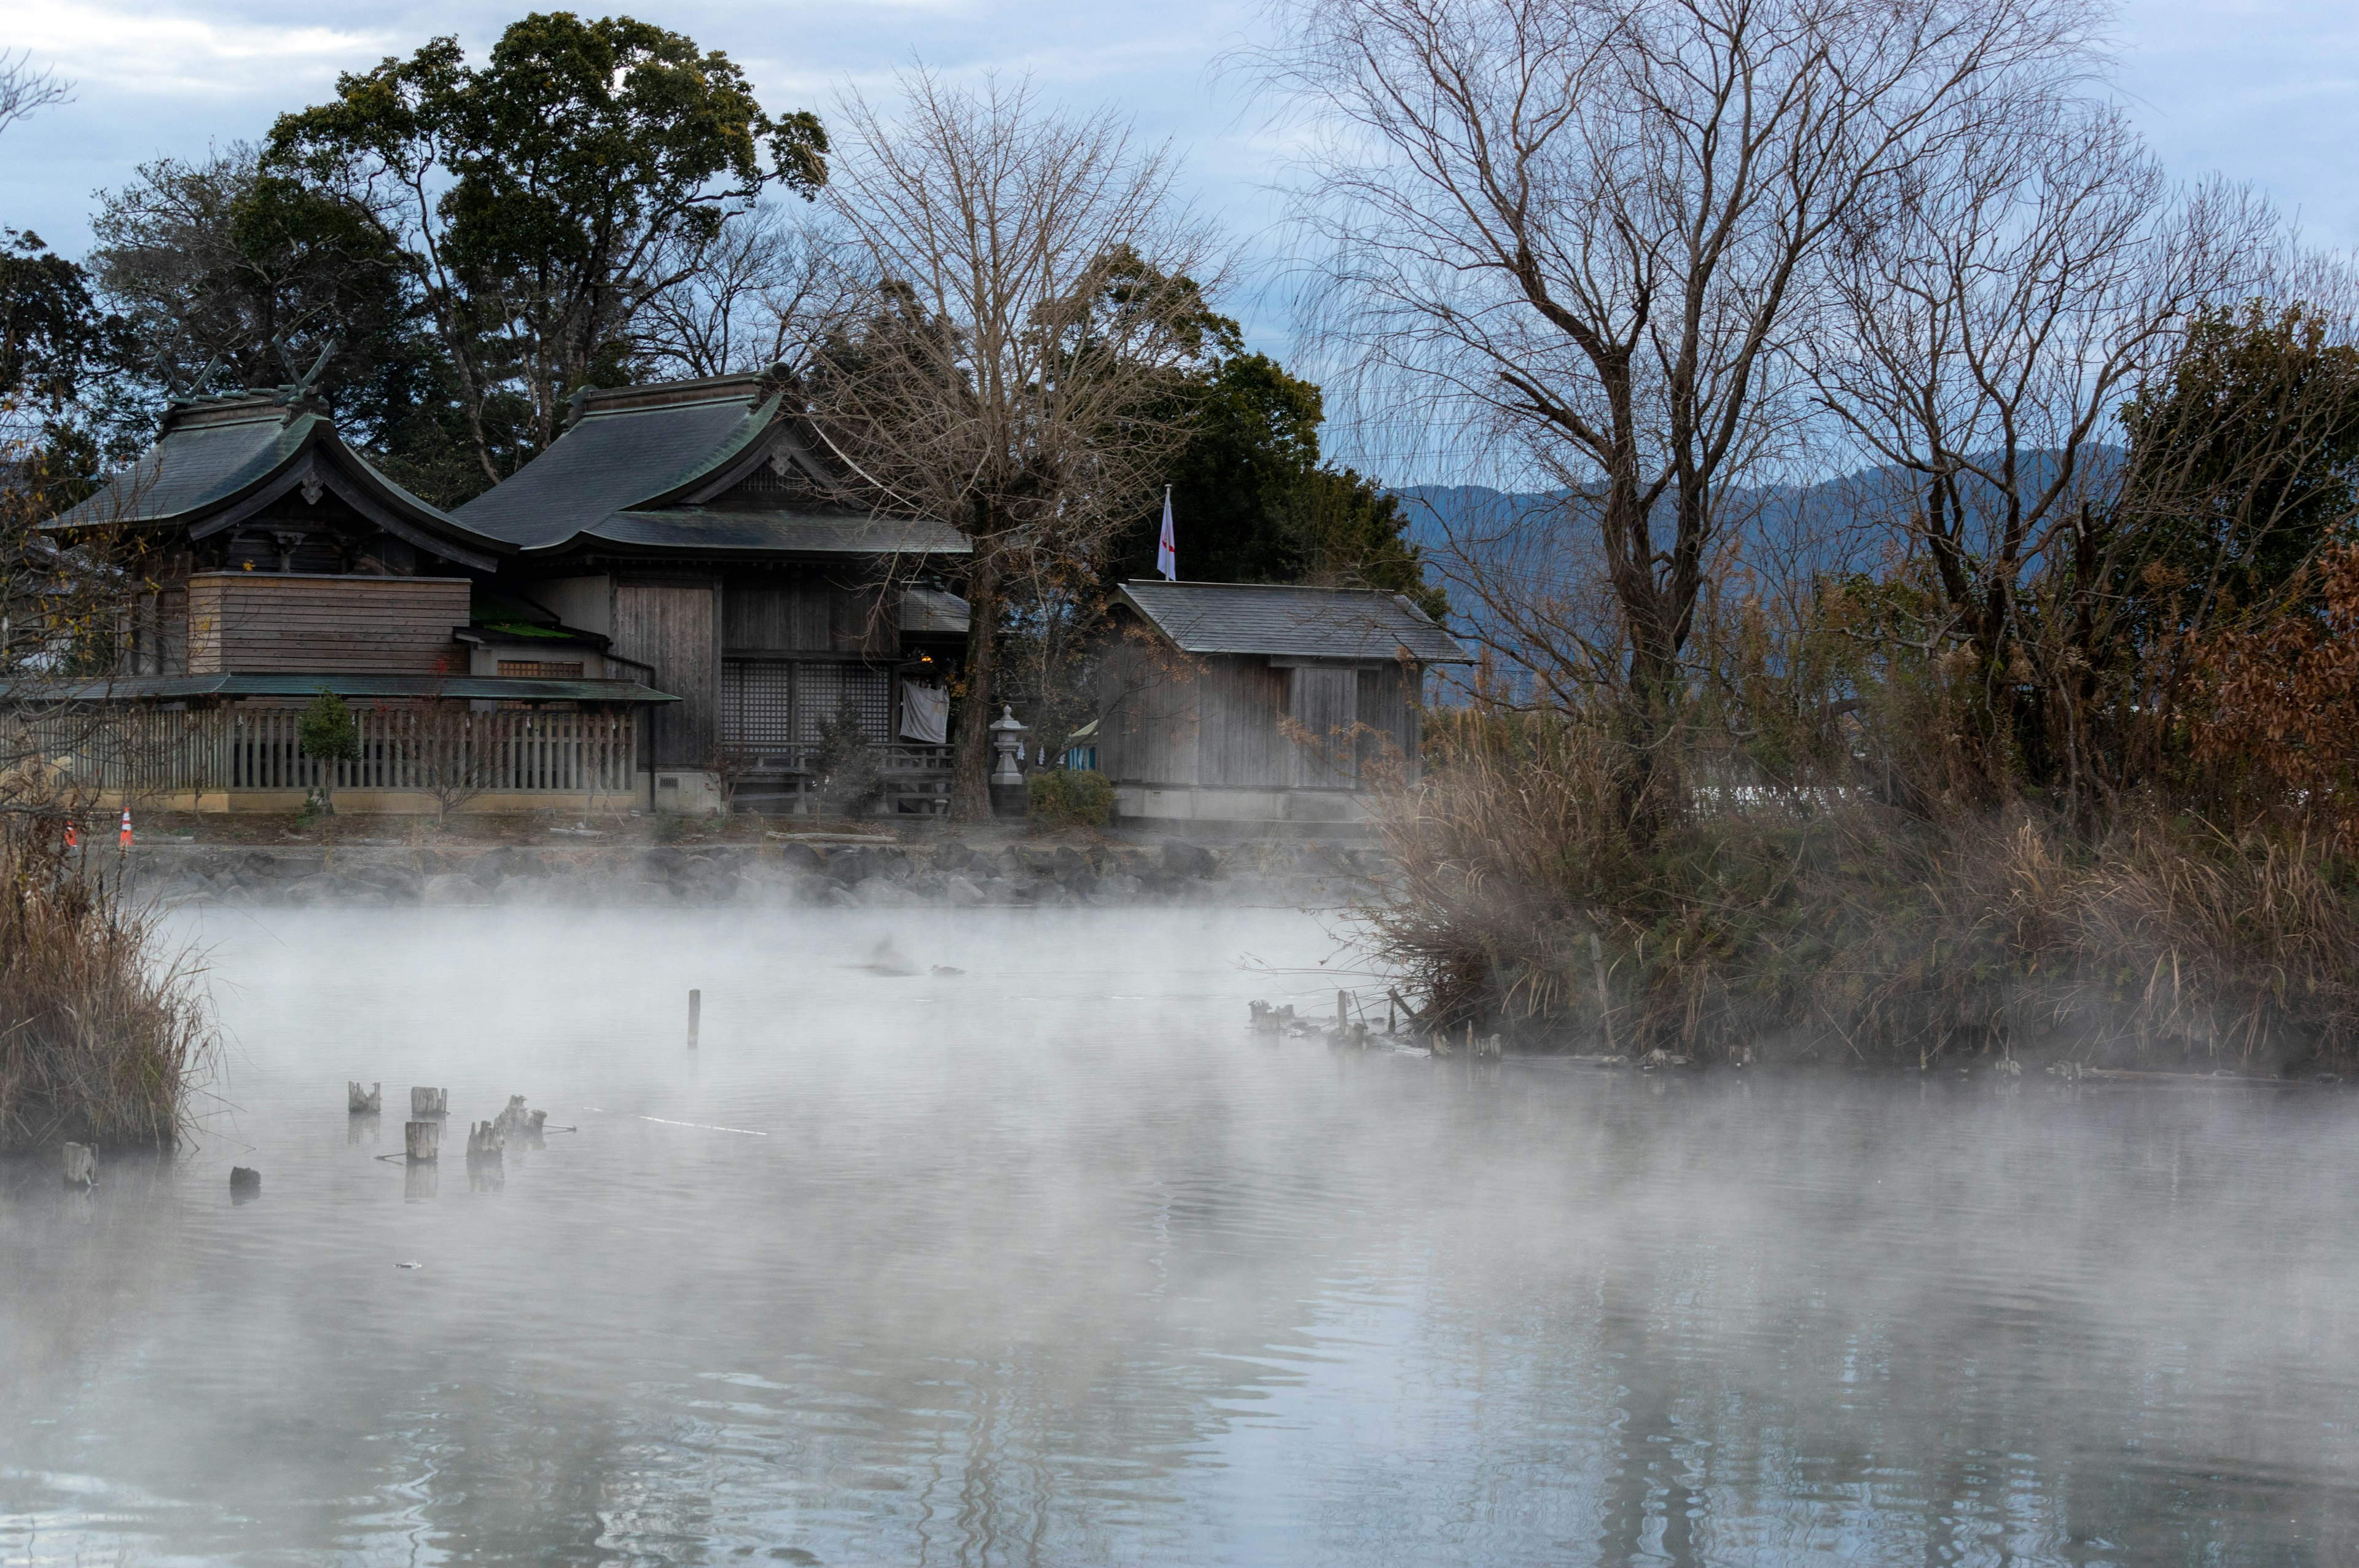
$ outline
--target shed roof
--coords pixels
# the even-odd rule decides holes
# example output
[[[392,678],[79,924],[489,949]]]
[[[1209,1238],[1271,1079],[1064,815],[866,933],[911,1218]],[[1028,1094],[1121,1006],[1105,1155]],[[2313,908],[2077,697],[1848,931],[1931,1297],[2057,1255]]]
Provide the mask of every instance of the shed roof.
[[[913,587],[904,591],[901,603],[900,628],[904,634],[940,635],[968,633],[971,622],[971,610],[967,600],[943,589]]]
[[[465,524],[533,553],[596,551],[601,546],[634,553],[799,555],[966,553],[969,546],[955,528],[931,519],[885,516],[819,505],[777,511],[711,510],[702,503],[761,466],[782,433],[783,394],[767,378],[747,374],[591,392],[584,396],[581,416],[549,448],[506,481],[457,510]]]
[[[397,484],[342,442],[325,413],[282,395],[266,392],[184,403],[168,411],[157,440],[136,461],[48,525],[60,529],[114,524],[187,527],[194,537],[230,527],[309,480],[330,490],[383,527],[450,559],[486,568],[514,547],[473,530]]]
[[[1141,580],[1123,584],[1119,596],[1184,652],[1204,654],[1245,654],[1353,661],[1388,660],[1403,656],[1424,664],[1461,664],[1473,662],[1461,645],[1404,596],[1381,590],[1286,585],[1227,584]]]

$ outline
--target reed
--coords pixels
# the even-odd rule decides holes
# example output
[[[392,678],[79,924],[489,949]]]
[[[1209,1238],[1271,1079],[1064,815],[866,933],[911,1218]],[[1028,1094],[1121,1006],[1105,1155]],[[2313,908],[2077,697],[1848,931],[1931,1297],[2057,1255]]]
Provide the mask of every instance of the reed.
[[[1897,807],[1861,786],[1772,789],[1698,753],[1686,777],[1690,807],[1670,822],[1636,820],[1608,726],[1581,717],[1462,713],[1438,715],[1425,777],[1387,799],[1378,825],[1404,875],[1396,894],[1360,912],[1370,951],[1422,991],[1434,1024],[1507,1029],[1532,1044],[1722,1055],[1753,1053],[1918,1065],[1991,1053],[2245,1066],[2359,1055],[2359,905],[2352,864],[2325,838],[2253,827],[2225,834],[2190,815],[2134,804],[2101,827],[2077,827],[2027,796],[1945,813]]]
[[[58,848],[54,822],[29,816],[8,819],[0,829],[0,1150],[69,1141],[103,1145],[170,1146],[189,1130],[190,1094],[212,1068],[219,1047],[201,966],[192,954],[169,948],[150,911],[127,897],[119,879]]]

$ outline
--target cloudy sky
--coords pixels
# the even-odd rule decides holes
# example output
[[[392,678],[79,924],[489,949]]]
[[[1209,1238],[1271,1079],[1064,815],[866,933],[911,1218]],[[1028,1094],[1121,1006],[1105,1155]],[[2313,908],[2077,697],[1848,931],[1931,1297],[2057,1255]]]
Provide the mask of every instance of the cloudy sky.
[[[1260,27],[1259,0],[633,0],[630,11],[727,51],[745,65],[768,108],[826,107],[842,88],[888,89],[891,72],[917,57],[946,70],[1028,73],[1048,92],[1079,104],[1119,103],[1148,135],[1170,138],[1185,154],[1196,200],[1266,253],[1279,243],[1268,189],[1284,160],[1238,77],[1216,63]],[[0,224],[31,229],[69,254],[87,246],[91,191],[122,181],[138,161],[261,134],[276,113],[322,99],[335,76],[448,31],[475,53],[527,5],[314,0],[17,0],[0,25],[0,48],[23,49],[76,81],[74,100],[12,130],[0,145]],[[2314,243],[2359,246],[2359,6],[2312,0],[2126,0],[2120,13],[2118,87],[2174,171],[2190,177],[2216,170],[2256,183],[2299,216]],[[1247,313],[1256,346],[1285,352],[1285,321],[1275,307]]]

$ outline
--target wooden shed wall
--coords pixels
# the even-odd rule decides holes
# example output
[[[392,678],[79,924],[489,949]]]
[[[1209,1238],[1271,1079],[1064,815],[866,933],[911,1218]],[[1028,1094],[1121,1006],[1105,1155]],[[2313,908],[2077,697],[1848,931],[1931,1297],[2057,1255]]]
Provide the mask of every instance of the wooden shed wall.
[[[238,572],[196,574],[188,580],[187,667],[190,674],[297,672],[430,674],[454,649],[451,632],[469,623],[470,583],[464,579],[291,575]]]
[[[1288,714],[1301,739],[1283,741],[1293,766],[1293,776],[1287,783],[1310,788],[1350,789],[1357,783],[1357,671],[1350,667],[1306,666],[1287,670]]]
[[[718,584],[712,579],[619,581],[615,587],[614,651],[653,668],[653,686],[681,699],[652,709],[649,759],[654,766],[699,767],[708,764],[714,749],[719,676],[720,629]]]
[[[1421,715],[1417,698],[1421,697],[1422,668],[1396,663],[1357,672],[1357,716],[1361,730],[1358,748],[1359,773],[1362,784],[1375,783],[1378,777],[1406,767],[1408,778],[1413,779],[1421,737]]]
[[[1101,770],[1118,782],[1175,786],[1198,783],[1198,732],[1196,684],[1191,665],[1147,654],[1136,643],[1125,640],[1110,650],[1101,667],[1099,749]]]
[[[1280,733],[1279,720],[1287,709],[1287,673],[1271,669],[1265,661],[1245,657],[1206,658],[1201,697],[1201,783],[1210,786],[1282,788],[1297,782],[1293,745]]]

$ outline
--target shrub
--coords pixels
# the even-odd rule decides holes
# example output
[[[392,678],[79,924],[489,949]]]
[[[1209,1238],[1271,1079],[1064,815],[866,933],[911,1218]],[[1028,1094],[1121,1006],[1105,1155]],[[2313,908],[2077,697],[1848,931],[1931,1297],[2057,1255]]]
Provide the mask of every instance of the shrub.
[[[885,795],[885,782],[875,750],[851,696],[842,697],[835,711],[819,720],[817,746],[810,761],[821,806],[831,815],[856,815],[864,813]]]
[[[1939,816],[1903,811],[1858,788],[1695,790],[1692,808],[1653,831],[1633,819],[1609,735],[1579,717],[1461,715],[1436,723],[1423,781],[1383,803],[1378,826],[1404,873],[1397,894],[1362,910],[1364,944],[1426,997],[1429,1022],[1450,1029],[1476,1020],[1536,1038],[1705,1054],[1763,1048],[1837,1060],[1924,1065],[1949,1054],[2024,1050],[2125,1063],[2157,1059],[2264,1065],[2359,1053],[2359,897],[2343,862],[2315,836],[2220,831],[2158,806],[2125,811],[2101,828],[2080,827],[2029,800]]]
[[[171,1145],[186,1129],[188,1092],[211,1066],[217,1045],[199,970],[187,954],[163,950],[151,914],[130,904],[118,883],[89,873],[59,846],[52,821],[23,816],[0,832],[0,1149],[69,1141],[103,1144]]]
[[[335,763],[358,758],[360,748],[358,725],[348,705],[333,692],[322,687],[297,723],[299,746],[303,754],[322,763],[321,785],[314,797],[322,808],[332,812]]]
[[[1031,818],[1045,825],[1097,827],[1107,826],[1112,821],[1114,801],[1114,786],[1103,773],[1084,770],[1059,769],[1033,773],[1027,779],[1028,806]]]

